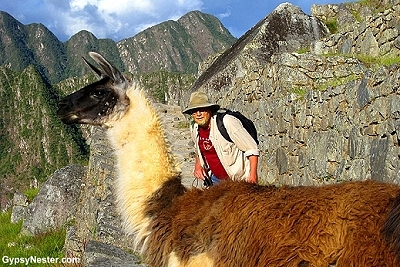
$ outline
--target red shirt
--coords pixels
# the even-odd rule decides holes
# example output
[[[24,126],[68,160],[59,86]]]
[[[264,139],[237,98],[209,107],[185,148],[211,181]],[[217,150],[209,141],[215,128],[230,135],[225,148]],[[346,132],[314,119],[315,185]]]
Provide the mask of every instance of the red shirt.
[[[209,138],[210,133],[210,129],[204,129],[200,127],[198,128],[199,138],[199,145],[200,151],[204,157],[209,167],[212,172],[218,179],[223,179],[221,180],[228,179],[228,176],[229,177],[220,160],[219,159],[215,149],[210,139]]]

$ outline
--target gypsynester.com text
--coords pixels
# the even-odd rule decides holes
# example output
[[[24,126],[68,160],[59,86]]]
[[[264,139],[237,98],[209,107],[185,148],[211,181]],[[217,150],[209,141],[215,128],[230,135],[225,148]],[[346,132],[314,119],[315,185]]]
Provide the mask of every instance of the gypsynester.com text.
[[[31,256],[27,257],[11,257],[4,255],[1,259],[2,263],[11,266],[20,266],[24,265],[28,266],[32,264],[59,264],[57,263],[66,264],[79,264],[80,262],[80,258],[64,258],[42,257]]]

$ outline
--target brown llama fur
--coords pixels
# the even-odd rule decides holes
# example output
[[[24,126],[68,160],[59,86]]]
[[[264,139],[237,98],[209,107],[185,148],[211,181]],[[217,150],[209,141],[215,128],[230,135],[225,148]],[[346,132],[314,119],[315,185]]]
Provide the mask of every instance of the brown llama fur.
[[[99,81],[83,88],[61,100],[58,114],[64,123],[84,123],[106,127],[118,160],[119,177],[116,182],[117,205],[128,233],[136,235],[137,243],[141,245],[145,261],[152,267],[229,267],[266,266],[327,267],[331,265],[338,267],[367,267],[400,266],[400,186],[373,181],[348,182],[320,187],[261,186],[242,182],[226,182],[207,190],[187,189],[183,186],[167,144],[158,116],[138,86],[127,81],[122,74],[100,55],[96,53],[89,54],[100,65],[101,71],[87,62],[99,77]]]
[[[172,204],[166,205],[159,199],[164,195],[161,191],[158,197],[149,200],[149,214],[159,214],[150,224],[151,233],[147,242],[147,260],[155,266],[168,266],[166,256],[173,251],[184,265],[192,256],[205,253],[213,262],[213,266],[297,266],[306,263],[310,266],[328,266],[333,263],[337,266],[399,266],[395,256],[380,235],[386,216],[391,209],[393,201],[399,193],[399,186],[370,181],[350,182],[320,187],[287,187],[260,186],[241,182],[228,182],[205,191],[193,189],[180,196]],[[175,186],[179,186],[177,180]]]

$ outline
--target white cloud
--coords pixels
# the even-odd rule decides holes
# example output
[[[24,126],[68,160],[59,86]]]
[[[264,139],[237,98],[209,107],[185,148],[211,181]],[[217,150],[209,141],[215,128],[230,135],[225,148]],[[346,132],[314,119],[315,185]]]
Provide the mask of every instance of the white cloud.
[[[134,12],[136,13],[141,12],[146,13],[151,12],[155,9],[154,1],[148,0],[136,0],[134,1],[126,0],[71,0],[70,5],[72,11],[80,11],[84,10],[88,6],[96,6],[100,13],[105,14],[110,14],[112,13],[117,15],[130,13]]]
[[[46,0],[54,6],[53,10],[59,10],[53,16],[54,24],[69,37],[81,30],[87,30],[93,33],[97,38],[103,38],[113,36],[117,41],[127,36],[132,36],[144,29],[164,21],[178,18],[190,11],[195,10],[200,10],[202,6],[202,1],[198,0],[133,0],[64,0],[60,1]],[[65,1],[68,1],[68,8],[65,10]]]
[[[219,19],[225,18],[230,16],[232,12],[231,13],[231,8],[232,7],[228,6],[227,11],[225,13],[221,13],[217,15]]]

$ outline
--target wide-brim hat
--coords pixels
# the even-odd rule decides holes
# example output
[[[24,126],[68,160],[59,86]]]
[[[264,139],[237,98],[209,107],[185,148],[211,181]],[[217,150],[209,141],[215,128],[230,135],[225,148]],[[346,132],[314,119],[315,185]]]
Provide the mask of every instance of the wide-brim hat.
[[[191,94],[188,106],[182,112],[186,114],[191,114],[195,110],[201,108],[209,108],[214,111],[218,110],[221,107],[217,104],[211,103],[208,98],[208,97],[205,93],[200,91],[196,91]]]

